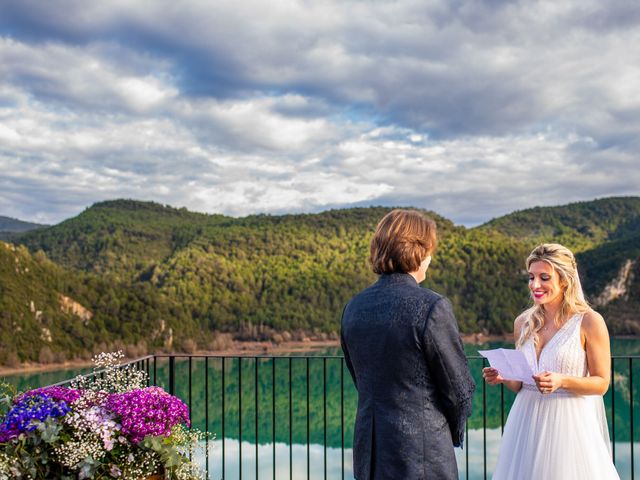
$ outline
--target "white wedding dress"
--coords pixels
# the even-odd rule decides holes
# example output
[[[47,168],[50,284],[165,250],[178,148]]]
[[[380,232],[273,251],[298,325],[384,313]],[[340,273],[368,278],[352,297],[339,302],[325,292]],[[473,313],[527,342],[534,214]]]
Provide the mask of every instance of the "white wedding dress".
[[[549,394],[541,394],[532,379],[530,384],[525,384],[517,395],[506,422],[500,452],[492,480],[607,480],[619,478],[611,458],[609,435],[602,396],[589,396],[577,395],[561,389]],[[521,348],[534,373],[551,371],[574,376],[587,376],[586,354],[581,344],[580,331],[583,314],[576,314],[565,323],[543,348],[537,361],[533,340],[529,339]]]

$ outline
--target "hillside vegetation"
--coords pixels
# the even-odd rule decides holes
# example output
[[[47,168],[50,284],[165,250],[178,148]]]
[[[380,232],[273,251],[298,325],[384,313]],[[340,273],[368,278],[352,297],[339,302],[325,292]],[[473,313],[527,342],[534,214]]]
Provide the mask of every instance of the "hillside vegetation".
[[[479,228],[483,230],[494,230],[509,236],[527,241],[532,244],[547,242],[560,243],[570,248],[576,253],[588,250],[612,239],[623,237],[639,230],[638,221],[640,217],[640,197],[610,197],[587,202],[581,202],[555,207],[537,207],[512,213],[488,222]]]
[[[368,245],[376,224],[390,209],[377,207],[326,211],[318,214],[273,216],[261,215],[238,218],[195,213],[150,202],[118,200],[96,204],[77,216],[55,226],[22,234],[18,240],[23,246],[6,245],[0,249],[0,303],[3,327],[17,331],[18,341],[0,338],[0,351],[9,351],[0,362],[34,360],[57,355],[83,356],[99,347],[118,345],[142,351],[162,348],[184,350],[215,346],[221,331],[242,338],[282,339],[290,336],[337,336],[342,308],[352,295],[376,280],[367,263]],[[452,301],[463,332],[503,333],[511,331],[514,316],[528,304],[524,258],[538,241],[560,240],[580,253],[578,260],[590,296],[598,297],[626,263],[640,257],[640,197],[604,199],[558,207],[532,209],[508,215],[471,230],[461,227],[432,212],[427,212],[439,224],[440,244],[424,285],[448,296]],[[601,309],[617,308],[610,324],[615,333],[637,333],[639,323],[633,312],[638,284],[630,267],[625,294],[610,299]],[[93,314],[89,321],[61,307],[60,295],[71,299]],[[29,268],[29,275],[13,268],[16,260]]]

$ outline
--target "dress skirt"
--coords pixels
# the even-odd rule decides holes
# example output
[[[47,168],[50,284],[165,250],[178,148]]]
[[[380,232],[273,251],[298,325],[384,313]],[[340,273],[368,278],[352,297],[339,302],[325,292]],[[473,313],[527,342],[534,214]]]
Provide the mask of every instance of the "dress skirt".
[[[502,442],[493,480],[620,480],[612,461],[608,432],[602,396],[583,396],[560,390],[550,394],[542,395],[534,385],[525,384],[516,397],[505,426]]]

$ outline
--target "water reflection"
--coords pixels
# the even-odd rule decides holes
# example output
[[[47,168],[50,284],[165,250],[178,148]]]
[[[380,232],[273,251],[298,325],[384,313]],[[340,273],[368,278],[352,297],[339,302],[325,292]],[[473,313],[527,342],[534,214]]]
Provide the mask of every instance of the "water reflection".
[[[259,479],[273,478],[273,460],[275,443],[276,479],[307,478],[307,443],[309,443],[309,478],[324,478],[326,452],[327,478],[342,478],[342,454],[344,450],[345,478],[351,479],[351,448],[357,396],[342,358],[303,358],[280,357],[275,359],[199,358],[177,360],[175,376],[176,393],[191,407],[193,425],[201,430],[215,433],[219,439],[211,442],[208,450],[209,479],[222,478],[222,440],[224,436],[225,479],[240,478],[239,452],[242,444],[242,478],[255,478],[256,443]],[[485,443],[483,429],[486,424],[486,462],[487,478],[491,477],[500,444],[500,431],[515,396],[510,390],[483,386],[481,375],[482,359],[470,359],[470,367],[478,386],[474,399],[474,412],[469,421],[469,431],[464,450],[456,450],[461,478],[478,479],[484,478]],[[616,464],[622,478],[630,478],[631,456],[630,447],[632,409],[631,398],[640,399],[640,383],[636,379],[632,385],[628,359],[615,361],[614,388],[604,396],[610,432],[615,432]],[[61,378],[51,379],[51,372],[25,378],[15,377],[8,379],[23,389],[50,383],[71,375],[62,371]],[[640,340],[614,340],[612,344],[614,355],[639,355]],[[160,358],[151,373],[155,383],[168,389],[169,381],[168,361]],[[477,355],[477,349],[510,346],[501,341],[483,345],[464,345],[467,355]],[[633,377],[640,378],[639,361],[633,361]],[[633,430],[638,432],[640,414],[633,416]],[[327,355],[340,355],[339,349],[320,353]],[[615,416],[611,414],[612,398],[615,405]],[[638,456],[638,442],[634,446],[636,460]],[[293,470],[289,470],[290,454]]]

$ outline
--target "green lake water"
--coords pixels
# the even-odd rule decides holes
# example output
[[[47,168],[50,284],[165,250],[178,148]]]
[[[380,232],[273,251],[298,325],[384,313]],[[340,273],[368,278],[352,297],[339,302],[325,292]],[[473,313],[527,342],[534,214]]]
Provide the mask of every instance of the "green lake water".
[[[199,459],[209,472],[209,478],[221,478],[223,467],[226,479],[240,478],[240,468],[244,479],[268,479],[307,478],[342,478],[351,479],[351,448],[357,396],[339,349],[310,353],[308,357],[252,358],[195,358],[176,361],[176,392],[190,407],[193,426],[216,435]],[[514,398],[510,391],[483,385],[481,374],[483,361],[479,358],[470,358],[469,363],[478,387],[474,399],[474,412],[468,423],[469,430],[464,450],[457,449],[460,478],[484,479],[486,455],[487,478],[490,478],[500,444],[501,429]],[[604,397],[611,435],[615,440],[616,465],[622,478],[630,478],[632,415],[634,432],[638,431],[640,413],[636,406],[640,397],[639,362],[635,360],[631,371],[628,359],[614,359],[613,400],[615,410],[612,415],[612,388]],[[62,371],[10,377],[5,379],[23,389],[50,384],[72,377],[80,371]],[[612,355],[640,355],[640,340],[613,339]],[[152,381],[168,390],[169,376],[167,359],[160,359],[150,373]],[[503,342],[491,342],[483,345],[465,344],[465,351],[469,357],[477,356],[477,349],[513,347]],[[639,459],[640,446],[634,441],[635,459]],[[633,416],[629,405],[632,397],[634,408]],[[318,355],[336,356],[338,358],[323,358]]]

